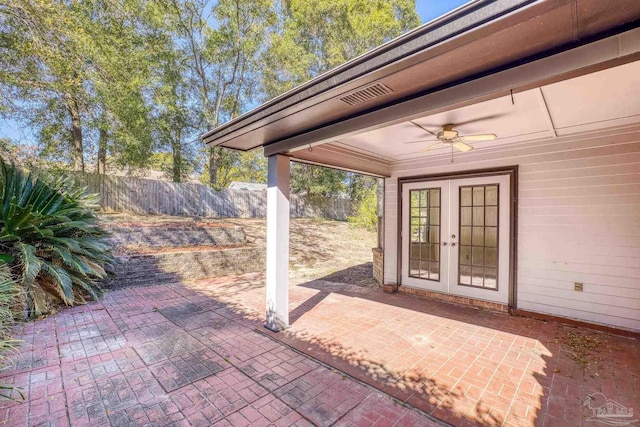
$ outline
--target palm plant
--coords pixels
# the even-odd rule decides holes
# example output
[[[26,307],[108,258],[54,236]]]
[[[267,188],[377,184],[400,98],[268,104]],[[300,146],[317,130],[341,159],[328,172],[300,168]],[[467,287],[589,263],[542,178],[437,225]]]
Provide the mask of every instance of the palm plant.
[[[72,305],[85,302],[86,297],[97,298],[103,293],[98,282],[106,276],[103,265],[111,261],[109,247],[101,241],[106,232],[100,227],[95,211],[97,199],[95,195],[87,195],[83,188],[78,188],[70,177],[51,177],[25,171],[0,159],[0,252],[6,253],[15,259],[13,263],[19,282],[24,290],[28,317],[38,316],[47,312],[53,303]]]

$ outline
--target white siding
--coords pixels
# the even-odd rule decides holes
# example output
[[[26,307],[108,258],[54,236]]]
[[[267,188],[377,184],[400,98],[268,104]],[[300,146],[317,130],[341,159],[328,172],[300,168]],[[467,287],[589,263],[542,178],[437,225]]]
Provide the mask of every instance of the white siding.
[[[468,153],[455,155],[453,165],[447,155],[397,164],[392,170],[392,178],[386,180],[384,279],[390,283],[396,283],[397,249],[397,178],[403,177],[504,166],[519,165],[518,283],[517,308],[640,331],[640,126],[620,130],[513,144],[489,150],[479,148]],[[574,282],[583,282],[584,292],[574,292]]]

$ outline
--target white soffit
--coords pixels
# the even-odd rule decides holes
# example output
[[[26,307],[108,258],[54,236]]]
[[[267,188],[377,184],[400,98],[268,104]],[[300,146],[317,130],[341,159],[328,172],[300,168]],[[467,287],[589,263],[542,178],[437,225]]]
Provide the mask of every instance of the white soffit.
[[[473,144],[475,148],[495,146],[515,140],[519,141],[550,136],[550,125],[544,109],[540,105],[539,91],[537,89],[515,94],[512,100],[510,96],[496,99],[414,120],[419,124],[436,133],[446,124],[453,124],[462,136],[483,133],[495,133],[499,137],[496,141],[477,142]],[[336,141],[337,145],[345,146],[352,149],[370,154],[374,153],[388,160],[397,161],[444,152],[451,149],[443,145],[424,154],[421,150],[437,141],[435,137],[408,122],[395,125]]]
[[[559,135],[599,129],[608,126],[623,125],[640,122],[640,60],[631,63],[543,87],[542,91],[547,102],[553,123]]]
[[[614,126],[640,123],[640,61],[630,63],[539,88],[513,94],[513,99],[508,96],[417,119],[414,121],[436,133],[446,124],[454,124],[461,135],[485,133],[494,133],[498,136],[497,140],[471,143],[476,149],[489,148],[507,144],[580,132],[599,130]],[[330,144],[393,162],[446,153],[451,148],[443,145],[424,153],[420,151],[435,142],[436,138],[408,122],[405,122],[334,141]]]

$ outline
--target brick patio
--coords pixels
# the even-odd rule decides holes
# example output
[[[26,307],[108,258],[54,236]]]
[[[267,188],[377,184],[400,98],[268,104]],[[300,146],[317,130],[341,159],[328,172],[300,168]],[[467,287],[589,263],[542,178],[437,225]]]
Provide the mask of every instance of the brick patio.
[[[109,293],[102,301],[64,311],[56,315],[20,327],[20,337],[25,340],[15,366],[1,375],[0,382],[13,382],[27,393],[27,403],[1,402],[0,424],[12,425],[273,425],[438,425],[421,412],[400,404],[388,394],[454,425],[585,426],[602,424],[586,420],[592,412],[581,404],[587,395],[598,392],[624,406],[637,408],[640,404],[640,347],[637,340],[559,324],[496,314],[408,296],[383,294],[380,290],[319,280],[292,286],[290,295],[292,328],[274,336],[288,346],[269,338],[261,326],[264,309],[264,277],[258,273],[197,282],[125,289]],[[387,395],[344,375],[342,371],[385,391]],[[311,355],[341,371],[331,369],[289,347]]]
[[[62,311],[56,315],[18,327],[18,336],[24,343],[13,367],[1,373],[0,383],[12,383],[22,388],[27,398],[25,403],[0,401],[0,425],[21,426],[167,426],[172,425],[219,426],[360,425],[438,425],[421,412],[400,404],[387,395],[323,365],[256,331],[262,322],[244,316],[211,296],[211,291],[203,292],[179,284],[122,289],[108,293],[102,301]],[[237,282],[238,278],[227,278],[225,285]]]
[[[582,405],[589,394],[599,393],[594,406],[604,403],[604,396],[637,411],[640,403],[640,344],[637,339],[562,324],[489,312],[401,294],[387,295],[377,289],[317,280],[312,282],[292,284],[290,292],[291,329],[272,336],[289,345],[374,386],[405,402],[455,426],[475,425],[490,426],[585,426],[602,424],[588,420],[593,411]],[[198,282],[191,286],[251,318],[261,318],[264,305],[263,278],[258,274]]]

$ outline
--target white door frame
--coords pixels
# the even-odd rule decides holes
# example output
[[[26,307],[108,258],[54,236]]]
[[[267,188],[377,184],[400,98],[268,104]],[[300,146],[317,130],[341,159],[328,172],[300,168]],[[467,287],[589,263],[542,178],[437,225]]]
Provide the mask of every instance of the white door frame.
[[[517,308],[517,196],[518,166],[511,166],[492,169],[457,172],[427,176],[407,177],[398,179],[398,245],[397,284],[405,286],[445,293],[476,299],[502,303],[513,309]],[[405,189],[429,188],[430,183],[436,184],[448,180],[455,180],[459,183],[470,185],[480,177],[485,178],[492,177],[494,182],[500,184],[500,200],[508,202],[501,205],[499,223],[508,227],[508,232],[499,233],[500,263],[509,265],[498,278],[498,291],[482,289],[458,285],[457,278],[453,284],[455,292],[451,292],[442,285],[436,290],[437,285],[433,284],[418,286],[407,281],[408,274],[404,274],[408,257],[408,245],[405,249],[403,234],[407,226],[408,219],[405,213],[405,205],[410,202],[404,197]],[[459,250],[454,250],[455,254],[449,258],[447,274],[457,273]],[[450,191],[450,197],[456,199],[454,206],[449,208],[458,210],[457,189],[457,183],[454,191]],[[450,242],[450,235],[441,234],[441,242]],[[490,292],[495,296],[478,296],[477,291],[481,293]]]

